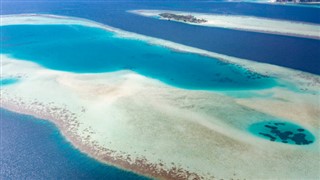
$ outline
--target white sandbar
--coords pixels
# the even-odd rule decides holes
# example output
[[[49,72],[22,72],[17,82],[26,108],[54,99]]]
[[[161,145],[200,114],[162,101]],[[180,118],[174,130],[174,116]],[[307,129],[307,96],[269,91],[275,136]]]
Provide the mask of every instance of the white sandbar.
[[[267,97],[236,98],[223,92],[185,90],[166,85],[159,81],[142,76],[131,71],[120,71],[108,73],[81,74],[50,70],[31,62],[15,59],[7,55],[1,55],[2,78],[19,77],[21,82],[8,86],[1,87],[1,107],[21,113],[29,114],[52,121],[58,126],[67,139],[82,151],[99,160],[133,171],[155,177],[182,179],[284,179],[315,179],[319,177],[320,159],[319,141],[307,146],[295,146],[271,142],[252,135],[245,130],[251,123],[263,121],[265,117],[271,116],[289,120],[308,128],[319,140],[319,101],[320,77],[318,76],[272,65],[264,64],[222,55],[162,40],[127,32],[90,21],[76,18],[46,15],[14,15],[10,16],[2,16],[2,25],[17,24],[78,24],[102,28],[114,32],[120,37],[137,39],[183,51],[197,53],[217,58],[244,66],[260,73],[276,77],[284,84],[289,83],[304,91],[296,91],[282,87],[278,87],[262,90],[253,90],[249,92],[261,94],[272,94]]]
[[[201,23],[197,23],[181,22],[184,23],[201,26],[216,27],[232,29],[248,31],[268,33],[285,35],[292,36],[304,37],[309,38],[320,39],[320,25],[316,24],[298,22],[281,20],[262,18],[251,16],[222,15],[190,12],[177,11],[163,10],[133,10],[128,12],[148,17],[157,18],[163,20],[167,20],[158,15],[164,13],[171,13],[179,15],[192,15],[198,19],[204,19],[208,22]]]

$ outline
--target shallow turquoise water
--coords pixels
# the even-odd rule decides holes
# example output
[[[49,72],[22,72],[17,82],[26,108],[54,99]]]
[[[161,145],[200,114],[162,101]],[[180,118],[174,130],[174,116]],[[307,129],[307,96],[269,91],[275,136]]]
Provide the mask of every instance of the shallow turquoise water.
[[[299,125],[288,122],[280,121],[268,121],[264,122],[261,122],[253,124],[249,127],[249,131],[255,135],[265,139],[267,139],[271,141],[290,144],[299,145],[307,145],[312,143],[316,140],[315,139],[314,135],[306,129],[302,127]]]
[[[14,84],[18,82],[19,80],[15,78],[0,78],[0,85],[3,86]]]
[[[276,80],[271,78],[262,76],[238,66],[220,61],[216,59],[189,53],[176,52],[164,47],[152,45],[142,41],[119,38],[112,33],[101,29],[88,27],[77,25],[14,25],[10,26],[3,26],[2,31],[3,53],[8,54],[16,58],[29,60],[52,69],[82,73],[86,73],[109,72],[121,70],[131,70],[143,75],[161,80],[166,83],[177,87],[189,89],[220,90],[235,90],[268,88],[276,85]]]

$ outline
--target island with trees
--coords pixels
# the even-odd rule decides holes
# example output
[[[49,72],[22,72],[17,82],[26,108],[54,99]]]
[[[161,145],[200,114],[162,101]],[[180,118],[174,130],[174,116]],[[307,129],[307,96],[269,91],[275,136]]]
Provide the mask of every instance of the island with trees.
[[[165,19],[172,20],[187,22],[192,23],[204,23],[208,21],[204,19],[199,19],[191,15],[179,15],[171,13],[160,13],[159,15],[160,17]]]

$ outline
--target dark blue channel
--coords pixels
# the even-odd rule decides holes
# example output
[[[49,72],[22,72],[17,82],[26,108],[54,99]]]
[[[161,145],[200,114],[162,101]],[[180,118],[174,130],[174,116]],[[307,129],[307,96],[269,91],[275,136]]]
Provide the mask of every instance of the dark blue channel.
[[[0,121],[1,144],[0,149],[1,154],[0,159],[1,166],[0,170],[0,179],[81,179],[85,180],[92,179],[116,179],[145,180],[148,178],[110,166],[101,163],[89,157],[73,147],[61,134],[55,125],[45,120],[38,119],[31,116],[18,114],[13,112],[2,109],[0,109],[1,116]]]

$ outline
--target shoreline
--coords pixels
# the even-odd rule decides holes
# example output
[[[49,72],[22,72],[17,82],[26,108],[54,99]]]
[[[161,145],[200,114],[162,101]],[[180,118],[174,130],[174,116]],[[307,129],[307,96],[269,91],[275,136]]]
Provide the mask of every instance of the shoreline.
[[[163,163],[155,164],[148,162],[145,157],[132,158],[131,155],[119,152],[100,146],[95,141],[91,141],[87,138],[85,139],[75,132],[80,125],[76,118],[86,111],[82,106],[79,114],[68,110],[67,107],[58,107],[53,106],[54,102],[50,102],[47,104],[43,104],[40,102],[35,101],[27,103],[20,100],[10,99],[4,98],[7,92],[0,88],[1,92],[0,100],[1,102],[1,108],[20,114],[30,115],[37,118],[53,123],[65,139],[67,141],[79,151],[100,162],[107,165],[116,167],[126,171],[132,172],[145,177],[150,178],[171,179],[182,180],[191,178],[192,180],[205,179],[202,176],[179,167],[173,167],[169,169],[165,168]]]
[[[54,116],[58,114],[65,117],[73,113],[67,111],[66,109],[61,109],[54,107],[51,109],[60,110],[65,114],[58,113],[54,115],[43,114],[36,111],[42,111],[44,110],[34,110],[34,111],[25,109],[23,106],[6,103],[6,105],[1,104],[1,108],[3,108],[12,112],[20,114],[30,115],[45,121],[48,121],[54,124],[65,139],[69,143],[78,150],[91,158],[109,166],[113,166],[122,169],[122,170],[132,172],[144,177],[150,178],[171,179],[182,180],[190,178],[193,180],[204,179],[196,174],[183,169],[174,167],[169,170],[163,169],[161,164],[156,164],[148,163],[145,158],[136,159],[133,163],[131,160],[130,155],[122,154],[124,155],[113,155],[115,151],[101,147],[100,147],[93,143],[92,144],[82,143],[81,136],[78,136],[70,131],[68,123],[64,122],[61,122],[61,118],[55,118]],[[67,121],[71,120],[71,122],[75,121],[76,116],[70,119],[66,119],[63,121]],[[47,108],[45,111],[50,111],[48,106],[43,106]],[[2,97],[1,102],[2,104]]]
[[[151,18],[159,18],[159,20],[164,20],[169,21],[165,18],[163,18],[158,14],[165,13],[169,13],[181,15],[192,15],[198,19],[203,19],[207,21],[203,23],[197,23],[185,22],[173,19],[171,21],[197,26],[213,27],[220,28],[259,33],[279,35],[286,36],[290,36],[304,38],[319,40],[320,36],[317,32],[316,26],[320,26],[316,24],[282,20],[249,16],[222,15],[216,14],[203,13],[179,11],[163,10],[148,10],[141,9],[137,10],[130,10],[126,12],[130,13]],[[310,26],[309,34],[305,33],[301,33],[302,30],[297,29],[291,32],[288,32],[287,29],[281,29],[281,27],[287,27],[294,26],[290,29],[299,28],[303,28],[303,26]],[[279,25],[275,26],[276,27],[271,26],[261,25],[262,24],[274,24],[278,23]],[[238,23],[245,20],[245,23]],[[312,27],[315,30],[310,31]],[[258,23],[261,27],[257,27]],[[264,20],[266,22],[260,22]]]
[[[21,84],[18,84],[18,90],[12,87],[4,87],[1,91],[1,106],[7,109],[24,114],[31,114],[42,119],[50,120],[51,122],[55,123],[64,137],[69,141],[78,149],[93,158],[107,164],[113,164],[119,167],[151,177],[155,177],[167,179],[184,179],[188,178],[195,179],[211,179],[214,174],[216,178],[220,176],[234,178],[238,177],[251,179],[253,175],[249,174],[244,174],[240,171],[237,176],[230,174],[229,169],[224,169],[224,167],[220,167],[226,172],[221,172],[219,176],[219,169],[218,165],[223,166],[224,163],[217,157],[216,162],[211,161],[205,162],[202,162],[206,160],[200,158],[200,164],[199,166],[201,169],[203,164],[215,163],[215,167],[217,168],[216,172],[210,172],[210,174],[206,174],[205,170],[199,171],[199,173],[191,169],[197,169],[197,165],[191,168],[184,168],[189,165],[183,161],[178,161],[174,164],[170,164],[168,160],[164,160],[160,159],[165,157],[165,155],[161,156],[161,152],[158,152],[157,156],[149,155],[149,157],[143,156],[142,154],[148,155],[148,153],[143,152],[143,148],[140,153],[130,154],[130,152],[125,152],[121,151],[127,146],[121,146],[122,150],[118,148],[120,151],[115,151],[116,148],[110,149],[106,148],[107,145],[100,143],[105,141],[104,139],[98,142],[97,136],[102,134],[95,135],[101,131],[97,126],[96,129],[90,129],[89,127],[100,121],[92,122],[87,127],[82,124],[86,123],[85,119],[92,116],[94,113],[99,113],[91,118],[95,119],[100,117],[99,111],[106,111],[105,115],[115,110],[120,112],[119,113],[109,117],[117,120],[117,121],[110,121],[112,125],[124,117],[121,115],[123,107],[130,109],[133,105],[127,102],[135,102],[138,107],[136,108],[143,110],[142,112],[137,114],[132,114],[128,113],[129,121],[132,115],[138,115],[136,122],[143,113],[148,114],[149,109],[144,110],[146,108],[150,105],[154,106],[154,109],[159,109],[159,116],[159,120],[164,120],[167,116],[164,117],[160,116],[162,113],[170,115],[174,119],[186,119],[186,121],[177,121],[175,125],[169,123],[168,126],[181,127],[191,130],[201,130],[205,127],[204,131],[207,133],[204,137],[208,137],[208,142],[204,141],[204,144],[208,143],[214,140],[214,142],[227,148],[210,146],[209,150],[207,151],[212,153],[210,148],[216,149],[217,148],[222,148],[221,152],[224,150],[230,151],[229,147],[233,147],[237,150],[249,150],[255,147],[255,151],[260,149],[259,144],[263,147],[271,146],[280,150],[291,150],[294,148],[276,144],[272,144],[260,141],[256,138],[247,135],[241,132],[237,129],[233,129],[235,125],[231,126],[232,127],[227,126],[217,118],[217,121],[213,124],[208,120],[216,117],[214,115],[207,118],[204,114],[198,114],[199,109],[191,110],[187,109],[187,112],[194,111],[194,114],[190,114],[198,121],[195,122],[184,115],[185,111],[184,107],[179,107],[179,111],[172,111],[171,109],[177,105],[171,104],[182,98],[178,94],[191,96],[195,98],[195,104],[190,103],[197,106],[207,101],[199,101],[197,97],[207,98],[208,97],[219,100],[226,98],[228,101],[236,103],[228,97],[224,97],[224,95],[216,94],[218,92],[179,90],[165,85],[152,79],[148,79],[139,75],[137,75],[131,72],[115,72],[94,74],[82,74],[70,73],[59,71],[48,70],[32,63],[10,59],[10,57],[1,57],[1,60],[3,60],[10,65],[17,66],[12,72],[7,71],[5,74],[13,75],[23,72]],[[247,67],[259,73],[265,74],[282,78],[283,79],[288,82],[299,82],[301,87],[307,87],[310,91],[319,89],[320,83],[320,77],[316,75],[311,74],[266,64],[249,61],[209,52],[190,47],[185,46],[170,42],[153,38],[126,32],[121,30],[118,31],[114,28],[115,35],[119,37],[136,39],[137,40],[147,41],[148,43],[176,49],[184,52],[195,53],[221,59],[226,61]],[[28,81],[30,77],[35,78],[40,82],[46,82],[51,85],[58,86],[57,90],[53,89],[53,92],[47,92],[53,94],[58,93],[61,96],[58,100],[49,95],[44,96],[36,92],[30,95],[26,87],[37,87],[37,82]],[[117,123],[126,125],[131,128],[136,128],[135,130],[137,134],[145,134],[145,131],[139,132],[139,130],[143,127],[139,124],[143,121],[138,121],[137,125],[130,121],[119,122]],[[313,121],[312,117],[308,117],[308,121],[299,122],[299,119],[306,115],[297,116],[294,120],[305,125],[309,128],[313,128]],[[89,24],[94,27],[99,26],[100,28],[104,28],[109,31],[108,26],[101,26],[98,24],[91,24],[85,20],[82,25]],[[150,137],[146,139],[146,137],[138,137],[148,141],[145,143],[152,143],[156,137]],[[97,80],[92,80],[97,78],[109,81],[106,86],[102,86],[101,82]],[[149,131],[153,134],[156,133],[164,133],[159,128],[153,131]],[[188,143],[198,143],[200,142],[195,142],[190,139],[187,144],[182,144],[182,147],[186,146],[190,148]],[[190,135],[182,133],[181,137],[173,134],[175,138],[183,138]],[[292,151],[292,154],[299,153],[297,154],[304,152],[300,149]],[[290,115],[283,112],[275,112],[285,117]],[[66,100],[65,97],[68,97],[68,92],[70,96],[74,93],[76,97],[69,97],[72,99]],[[55,16],[47,16],[51,18],[56,17],[69,20],[67,17]],[[170,102],[167,102],[167,99],[163,100],[163,97],[168,98],[168,94],[172,94],[170,98]],[[238,103],[244,104],[243,108],[248,105],[244,100]],[[310,152],[314,151],[312,149],[318,142],[317,140],[311,147]],[[166,138],[157,140],[155,141],[161,144],[162,140],[166,140]],[[194,153],[201,152],[203,150],[194,149]],[[140,85],[144,85],[150,88],[146,90]],[[139,100],[144,100],[146,104],[140,104]],[[39,86],[39,89],[46,90],[46,87]],[[150,120],[150,117],[146,115],[144,120]],[[184,127],[183,124],[190,124],[190,127]],[[107,90],[102,92],[98,91],[102,88]],[[245,172],[251,172],[251,170],[245,168]],[[128,101],[121,101],[124,98],[128,98]],[[224,132],[226,127],[229,128],[228,132]],[[3,67],[8,70],[14,68],[7,67]],[[136,112],[136,109],[131,109],[132,113]],[[150,94],[144,94],[149,91],[153,92]],[[92,100],[92,96],[97,96],[97,101],[94,97]],[[103,103],[105,107],[100,107],[101,103]],[[138,145],[144,146],[147,145],[143,143]],[[195,124],[198,129],[193,129]],[[179,132],[178,130],[174,130],[173,133]],[[273,91],[271,88],[265,91]],[[108,128],[108,124],[102,127]],[[126,126],[124,130],[130,130]],[[151,158],[158,158],[162,161],[154,159]],[[43,75],[47,77],[41,77],[38,75]],[[291,76],[295,76],[295,79],[292,79]],[[269,72],[271,67],[273,72]],[[187,102],[187,107],[191,106]],[[262,107],[252,107],[253,109]],[[124,144],[128,140],[123,140]],[[204,153],[204,158],[208,155]],[[72,23],[81,23],[76,21]],[[22,68],[20,72],[18,67]],[[315,97],[310,95],[311,99]],[[151,117],[155,114],[149,114]],[[177,144],[182,142],[173,142]],[[171,147],[165,147],[171,150]],[[306,102],[308,102],[309,94]],[[147,102],[150,98],[151,102]],[[115,105],[117,109],[113,109]],[[119,120],[115,118],[119,116]],[[150,126],[149,122],[145,122]],[[114,141],[118,141],[116,137]],[[151,144],[149,148],[153,148]],[[183,158],[183,154],[181,151],[181,155]],[[285,177],[285,173],[281,175]],[[18,91],[23,89],[23,92]],[[103,132],[108,134],[108,131]],[[139,147],[134,147],[139,150]],[[216,153],[220,152],[218,149]],[[117,101],[121,102],[120,105]],[[308,157],[309,153],[305,156]],[[106,109],[110,107],[110,110]],[[113,127],[117,129],[117,126]],[[110,131],[113,129],[107,129]],[[148,129],[144,130],[148,132]],[[215,132],[211,132],[213,129]],[[257,145],[253,144],[257,142]],[[49,82],[46,80],[49,79]],[[249,101],[250,105],[251,101]],[[180,154],[180,152],[176,153]],[[85,128],[87,129],[80,129]],[[85,134],[78,134],[83,133]],[[170,152],[175,153],[177,152]]]
[[[81,136],[75,134],[70,131],[68,127],[70,123],[62,122],[60,118],[53,117],[58,116],[59,112],[55,115],[51,115],[51,113],[42,114],[37,112],[42,110],[28,110],[28,108],[24,109],[25,103],[22,102],[22,106],[18,105],[19,103],[15,105],[8,103],[5,106],[3,103],[3,98],[0,97],[1,101],[1,107],[16,113],[22,114],[31,115],[40,119],[47,120],[55,124],[64,138],[74,146],[78,150],[92,158],[110,166],[114,166],[123,170],[133,172],[143,176],[151,178],[172,179],[182,180],[190,177],[192,179],[203,179],[198,175],[183,169],[174,167],[168,170],[162,168],[162,164],[158,165],[146,162],[148,161],[145,158],[137,159],[133,162],[129,162],[131,161],[130,155],[119,155],[113,156],[114,151],[101,147],[99,147],[95,144],[85,144],[81,142]],[[40,14],[19,14],[17,15],[1,15],[0,18],[5,17],[23,17],[27,16],[32,17],[40,17],[57,19],[66,20],[65,24],[70,24],[69,20],[74,20],[77,22],[70,23],[85,25],[85,26],[94,27],[106,30],[115,33],[122,34],[126,38],[125,36],[133,36],[128,38],[139,40],[144,40],[143,38],[139,38],[139,35],[131,34],[128,32],[102,24],[90,20],[74,17],[68,17],[56,15]],[[62,112],[67,114],[66,115],[62,114],[62,116],[67,117],[71,117],[67,113],[75,114],[70,112],[63,108]],[[12,22],[5,25],[20,24],[22,23],[12,23]],[[54,111],[58,110],[60,108],[53,107]],[[100,155],[100,151],[104,151],[103,156]],[[74,121],[76,117],[73,117],[69,120]],[[1,92],[1,96],[3,96],[3,92]],[[49,106],[42,106],[47,108]],[[47,109],[46,112],[51,111]],[[56,24],[54,21],[52,24]],[[90,72],[85,74],[91,74]],[[14,102],[13,100],[10,101]]]

